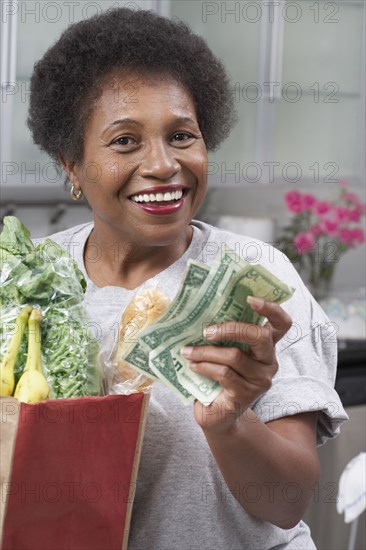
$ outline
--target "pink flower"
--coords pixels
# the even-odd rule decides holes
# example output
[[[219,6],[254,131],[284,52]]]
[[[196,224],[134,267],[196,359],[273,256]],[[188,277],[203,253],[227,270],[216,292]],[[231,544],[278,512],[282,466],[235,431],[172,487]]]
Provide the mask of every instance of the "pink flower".
[[[320,228],[321,228],[323,232],[329,235],[334,235],[338,232],[339,226],[338,222],[333,220],[328,219],[324,219],[320,224]]]
[[[359,222],[360,218],[360,213],[359,209],[350,209],[348,212],[348,217],[349,221],[358,222]]]
[[[319,215],[317,216],[322,216],[327,213],[332,209],[332,204],[328,201],[318,201],[320,202],[315,202],[315,203],[312,208],[314,214]]]
[[[310,251],[314,248],[315,243],[315,239],[312,233],[308,232],[299,232],[294,238],[294,243],[297,248],[298,252],[301,254],[303,254]]]
[[[300,192],[296,190],[293,190],[286,193],[285,198],[286,202],[300,201],[300,200],[302,196]]]
[[[305,211],[310,211],[312,207],[316,202],[316,198],[311,194],[301,194],[298,190],[294,190],[289,192],[285,196],[285,198],[287,205],[288,210],[295,213],[299,213]]]
[[[351,230],[347,228],[341,228],[339,232],[338,237],[341,242],[348,246],[353,246],[354,237]]]
[[[310,210],[314,204],[315,204],[316,200],[315,196],[310,194],[304,194],[302,198],[302,203],[304,211],[305,210]]]
[[[365,241],[365,235],[364,231],[360,228],[355,228],[351,230],[351,238],[352,236],[353,246],[354,246],[357,244],[363,244]]]
[[[347,221],[349,220],[349,214],[350,210],[348,208],[342,207],[337,207],[335,210],[336,219],[340,222]]]
[[[345,244],[350,247],[354,247],[358,244],[363,244],[365,241],[365,235],[363,229],[359,228],[350,229],[346,228],[340,229],[339,236],[338,235],[339,240]]]
[[[287,206],[288,210],[295,213],[298,213],[302,211],[301,196],[301,195],[298,191],[294,190],[289,192],[285,195],[285,199]]]

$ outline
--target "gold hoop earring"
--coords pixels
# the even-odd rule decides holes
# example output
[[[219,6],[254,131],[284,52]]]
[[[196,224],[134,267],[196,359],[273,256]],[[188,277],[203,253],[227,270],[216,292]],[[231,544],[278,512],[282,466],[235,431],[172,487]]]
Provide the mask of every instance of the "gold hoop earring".
[[[79,190],[75,190],[75,187],[73,183],[71,187],[70,194],[71,196],[74,201],[78,201],[82,198],[83,194],[81,189]]]

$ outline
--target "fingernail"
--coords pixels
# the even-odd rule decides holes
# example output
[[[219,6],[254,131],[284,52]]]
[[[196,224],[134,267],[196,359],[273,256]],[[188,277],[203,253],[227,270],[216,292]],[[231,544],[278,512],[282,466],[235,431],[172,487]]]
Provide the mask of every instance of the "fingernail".
[[[197,363],[191,362],[189,364],[190,369],[194,371],[197,371],[198,370],[198,366]]]
[[[248,296],[247,299],[247,303],[250,303],[248,304],[256,309],[260,309],[263,307],[264,303],[264,299],[256,297],[250,296]]]
[[[181,349],[181,354],[185,356],[186,357],[190,357],[193,351],[193,347],[186,346]]]
[[[214,326],[209,326],[205,328],[204,328],[203,332],[203,336],[209,338],[215,335],[217,330],[216,326],[212,325]]]

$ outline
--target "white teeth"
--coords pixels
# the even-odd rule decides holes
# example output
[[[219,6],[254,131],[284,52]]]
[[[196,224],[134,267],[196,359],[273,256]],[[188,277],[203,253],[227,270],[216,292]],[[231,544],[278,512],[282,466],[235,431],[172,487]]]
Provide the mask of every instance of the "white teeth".
[[[148,193],[132,195],[131,199],[132,201],[137,202],[167,202],[173,200],[179,200],[183,195],[183,190],[180,189],[176,191],[163,193],[159,193],[153,194],[154,193],[146,194]]]

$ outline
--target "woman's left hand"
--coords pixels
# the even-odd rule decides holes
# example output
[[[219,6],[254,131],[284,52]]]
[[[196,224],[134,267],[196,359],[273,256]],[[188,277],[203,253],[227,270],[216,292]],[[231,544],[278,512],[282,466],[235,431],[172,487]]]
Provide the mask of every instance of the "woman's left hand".
[[[218,382],[222,386],[222,391],[216,399],[207,407],[198,401],[195,402],[195,416],[196,420],[203,430],[217,433],[230,431],[234,427],[236,422],[259,396],[267,391],[271,386],[273,377],[278,370],[278,366],[275,350],[275,345],[286,333],[290,329],[292,322],[288,314],[277,304],[258,298],[249,298],[248,302],[254,311],[267,318],[267,322],[262,326],[250,323],[234,322],[226,322],[219,325],[210,326],[205,333],[205,339],[213,341],[227,341],[244,343],[249,346],[248,353],[237,347],[229,347],[213,345],[190,347],[190,353],[183,352],[185,357],[190,361],[192,370]]]

